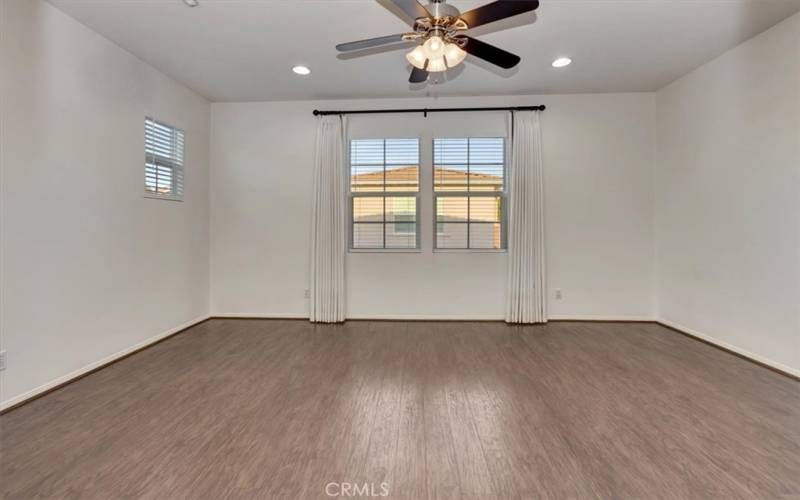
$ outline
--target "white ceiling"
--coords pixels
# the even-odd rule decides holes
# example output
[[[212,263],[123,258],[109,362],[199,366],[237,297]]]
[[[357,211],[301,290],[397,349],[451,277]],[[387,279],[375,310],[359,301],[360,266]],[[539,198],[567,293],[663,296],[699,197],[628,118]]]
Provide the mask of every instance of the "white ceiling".
[[[354,58],[339,57],[333,46],[337,43],[407,31],[407,25],[396,15],[382,6],[387,0],[200,0],[201,6],[188,9],[181,0],[49,0],[55,6],[172,77],[214,101],[235,101],[467,95],[483,95],[653,91],[800,10],[800,0],[543,0],[535,15],[524,15],[474,30],[483,40],[522,56],[520,66],[504,73],[470,57],[443,84],[412,86],[407,82],[409,68],[400,49]],[[550,62],[562,54],[573,58],[573,65],[563,69],[552,69]],[[307,64],[314,72],[308,77],[295,76],[289,69],[296,64]],[[450,0],[462,12],[489,1]]]

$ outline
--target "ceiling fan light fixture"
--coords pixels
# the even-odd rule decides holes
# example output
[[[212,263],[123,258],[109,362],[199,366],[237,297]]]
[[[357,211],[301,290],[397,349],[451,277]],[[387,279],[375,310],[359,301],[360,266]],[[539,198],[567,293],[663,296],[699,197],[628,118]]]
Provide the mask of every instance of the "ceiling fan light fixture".
[[[302,76],[308,75],[312,72],[311,71],[309,67],[302,65],[297,65],[292,68],[293,72],[299,75],[304,75]]]
[[[445,43],[440,36],[434,35],[427,39],[422,46],[424,52],[428,59],[434,60],[442,57],[444,53],[445,47]]]
[[[444,50],[444,57],[447,63],[447,66],[451,68],[461,63],[466,57],[467,53],[456,44],[452,43],[448,43]]]
[[[423,6],[421,0],[380,0],[388,10],[402,11],[409,20],[413,30],[408,32],[337,44],[336,50],[344,53],[361,51],[376,47],[384,47],[403,42],[415,42],[421,45],[404,54],[412,69],[408,81],[413,84],[427,81],[431,72],[444,72],[466,60],[467,53],[476,58],[503,69],[510,69],[518,65],[521,60],[519,56],[468,35],[469,30],[536,10],[540,0],[496,0],[463,13],[456,8],[448,4],[449,0],[426,0],[427,4]]]
[[[430,59],[428,62],[427,71],[430,72],[442,72],[447,70],[447,66],[443,57],[439,57],[434,59]]]
[[[425,69],[425,64],[427,57],[422,47],[423,46],[417,46],[411,51],[406,54],[406,58],[409,63],[413,66],[419,69]]]

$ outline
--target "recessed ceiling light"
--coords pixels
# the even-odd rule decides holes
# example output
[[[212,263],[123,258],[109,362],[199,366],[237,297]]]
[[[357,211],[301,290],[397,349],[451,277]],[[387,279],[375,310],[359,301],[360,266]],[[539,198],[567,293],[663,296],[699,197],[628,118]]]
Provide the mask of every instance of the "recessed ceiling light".
[[[301,65],[297,65],[292,68],[293,72],[299,75],[307,75],[311,73],[311,69],[306,66]]]
[[[195,7],[199,6],[199,0],[183,0],[186,5],[190,7]]]
[[[556,68],[561,68],[569,65],[572,61],[570,58],[566,57],[561,57],[556,59],[552,62],[552,66]]]

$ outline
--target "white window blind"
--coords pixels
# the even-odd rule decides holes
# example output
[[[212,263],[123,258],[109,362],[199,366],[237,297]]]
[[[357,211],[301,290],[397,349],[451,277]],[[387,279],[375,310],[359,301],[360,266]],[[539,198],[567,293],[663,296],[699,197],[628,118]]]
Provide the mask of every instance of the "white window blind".
[[[403,139],[354,139],[350,144],[350,249],[419,249],[418,201],[419,191],[419,138]]]
[[[435,249],[504,249],[506,245],[505,214],[506,195],[504,138],[434,138],[434,201],[436,230]]]
[[[184,131],[148,117],[145,120],[145,195],[149,197],[155,197],[176,200],[182,200],[183,196],[184,135]]]

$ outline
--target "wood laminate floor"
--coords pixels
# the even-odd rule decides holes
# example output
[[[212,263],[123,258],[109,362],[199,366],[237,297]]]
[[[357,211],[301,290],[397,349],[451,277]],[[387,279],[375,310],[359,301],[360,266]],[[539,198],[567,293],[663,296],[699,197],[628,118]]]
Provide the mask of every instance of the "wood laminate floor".
[[[384,482],[391,498],[698,498],[800,498],[800,383],[654,324],[554,322],[546,326],[514,327],[499,323],[375,322],[359,321],[333,327],[288,320],[211,320],[0,417],[0,494],[7,498],[193,498],[327,498],[325,488],[329,483],[372,484],[372,494],[381,495]],[[336,484],[327,493],[342,492]]]

